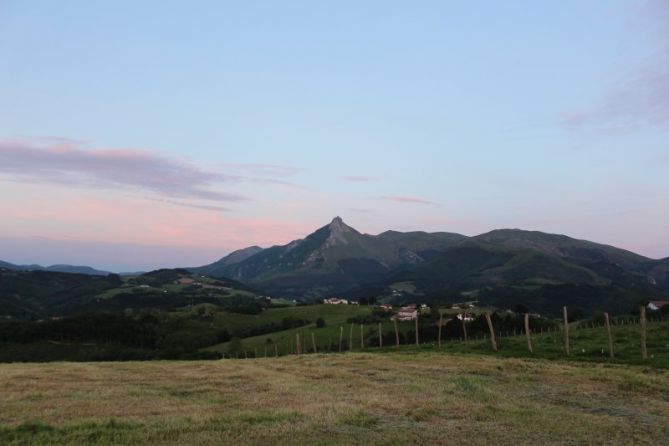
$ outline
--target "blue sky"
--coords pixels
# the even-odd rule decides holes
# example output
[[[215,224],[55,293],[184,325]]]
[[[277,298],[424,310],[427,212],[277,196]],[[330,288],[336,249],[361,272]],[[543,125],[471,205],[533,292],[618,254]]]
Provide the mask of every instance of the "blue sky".
[[[669,187],[665,178],[669,157],[669,7],[664,1],[579,1],[549,2],[513,1],[499,2],[168,2],[0,1],[0,198],[0,238],[0,259],[21,262],[88,262],[87,251],[106,245],[108,254],[93,266],[127,270],[180,265],[187,250],[189,261],[205,263],[245,245],[283,243],[301,236],[339,215],[362,232],[376,233],[388,229],[462,232],[471,235],[501,227],[516,227],[562,233],[620,246],[654,257],[669,256]]]

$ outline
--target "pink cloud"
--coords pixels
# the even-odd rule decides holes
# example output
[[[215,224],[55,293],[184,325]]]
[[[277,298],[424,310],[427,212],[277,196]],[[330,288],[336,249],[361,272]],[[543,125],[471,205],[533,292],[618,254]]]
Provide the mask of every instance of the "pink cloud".
[[[200,248],[218,248],[222,256],[227,251],[257,244],[268,246],[280,243],[286,243],[313,230],[308,224],[296,223],[280,218],[231,218],[219,212],[209,212],[207,208],[189,207],[185,211],[181,205],[161,200],[147,200],[143,197],[126,195],[101,197],[92,192],[56,186],[32,185],[15,194],[0,201],[0,234],[6,237],[30,237],[37,236],[58,240],[70,239],[78,241],[172,246]]]
[[[639,28],[650,34],[655,43],[655,48],[650,50],[647,61],[633,69],[631,73],[619,79],[616,86],[611,89],[599,103],[563,113],[563,124],[574,130],[590,130],[609,133],[622,133],[630,131],[640,126],[649,126],[669,128],[669,2],[662,0],[648,0],[635,11],[640,22]]]
[[[566,126],[575,130],[584,130],[591,129],[606,132],[620,133],[632,130],[641,125],[646,125],[669,128],[669,63],[657,62],[641,67],[638,71],[619,86],[610,91],[600,103],[588,108],[567,112],[563,116],[563,122]],[[655,56],[656,60],[669,60],[669,50],[660,52]]]
[[[218,190],[218,184],[239,180],[237,176],[202,169],[189,163],[173,159],[148,151],[125,149],[100,149],[92,150],[84,149],[78,144],[68,141],[42,146],[36,146],[25,142],[15,141],[0,141],[0,174],[15,180],[45,183],[55,183],[87,188],[92,187],[114,188],[121,187],[137,188],[168,197],[217,201],[238,201],[247,200],[243,196]]]
[[[401,203],[425,204],[435,204],[428,200],[417,197],[409,196],[383,196],[382,199],[396,202]]]

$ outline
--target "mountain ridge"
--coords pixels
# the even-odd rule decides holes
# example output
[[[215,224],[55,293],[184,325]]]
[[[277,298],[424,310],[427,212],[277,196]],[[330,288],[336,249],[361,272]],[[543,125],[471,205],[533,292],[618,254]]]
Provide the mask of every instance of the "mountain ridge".
[[[91,275],[98,276],[105,276],[113,273],[108,271],[100,270],[88,266],[84,266],[63,264],[56,264],[48,266],[44,266],[36,264],[24,265],[17,265],[4,261],[0,261],[0,268],[3,268],[11,270],[28,271],[45,271],[66,273]]]
[[[376,235],[364,234],[349,226],[339,217],[335,217],[329,224],[319,228],[305,237],[258,251],[239,262],[229,263],[224,258],[212,264],[191,269],[238,280],[277,295],[319,298],[371,285],[389,290],[395,283],[410,282],[413,287],[429,293],[458,289],[462,291],[492,286],[535,286],[564,284],[637,286],[652,283],[669,291],[669,261],[652,259],[617,247],[569,237],[565,235],[515,229],[498,229],[472,237],[446,232],[402,232],[389,230]]]

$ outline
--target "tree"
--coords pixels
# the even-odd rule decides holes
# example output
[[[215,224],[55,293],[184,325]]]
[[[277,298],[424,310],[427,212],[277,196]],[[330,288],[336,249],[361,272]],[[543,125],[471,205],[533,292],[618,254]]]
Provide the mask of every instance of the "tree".
[[[316,321],[316,326],[317,328],[321,328],[325,327],[326,324],[325,321],[322,317],[319,317]]]

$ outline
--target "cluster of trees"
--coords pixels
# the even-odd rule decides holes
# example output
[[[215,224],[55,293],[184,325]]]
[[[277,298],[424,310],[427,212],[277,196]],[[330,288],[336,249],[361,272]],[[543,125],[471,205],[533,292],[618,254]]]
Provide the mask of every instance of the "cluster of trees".
[[[285,317],[279,321],[252,326],[231,332],[207,323],[202,323],[194,326],[188,318],[174,317],[164,311],[143,310],[124,312],[100,312],[84,313],[70,317],[40,321],[0,321],[0,361],[27,360],[114,360],[171,358],[175,359],[218,358],[220,354],[199,352],[201,348],[229,341],[234,337],[250,337],[308,325],[311,321],[293,317]],[[52,349],[43,348],[44,343],[52,345]]]
[[[600,310],[605,309],[612,315],[627,314],[631,311],[638,311],[638,306],[649,299],[654,300],[667,300],[667,293],[655,287],[649,285],[645,286],[625,287],[615,284],[603,286],[565,284],[561,285],[545,285],[537,288],[501,287],[492,287],[481,290],[478,297],[480,304],[500,308],[510,308],[517,304],[521,304],[535,312],[545,315],[561,316],[563,306],[567,306],[571,313],[570,320],[577,320],[590,317]]]

